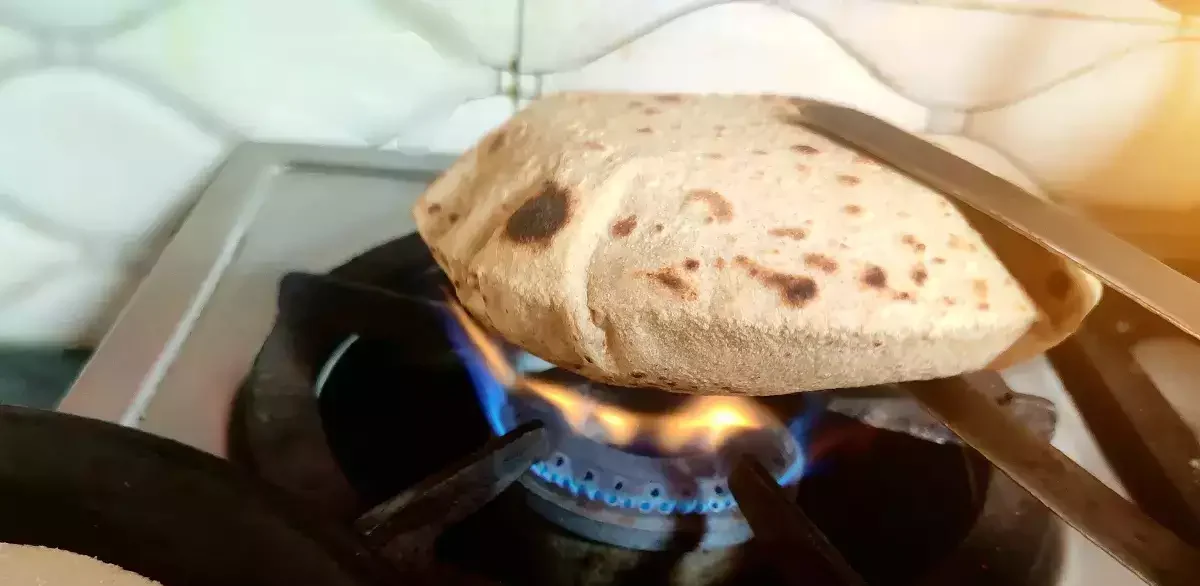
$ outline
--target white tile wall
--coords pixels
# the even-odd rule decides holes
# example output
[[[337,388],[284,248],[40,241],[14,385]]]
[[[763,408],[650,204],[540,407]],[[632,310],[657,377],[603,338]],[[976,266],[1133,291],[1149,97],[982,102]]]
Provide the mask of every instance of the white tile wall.
[[[1028,185],[1074,203],[1176,210],[1200,206],[1200,166],[1193,162],[1200,140],[1200,57],[1196,25],[1166,7],[1188,2],[1133,0],[492,0],[0,0],[0,342],[88,344],[97,340],[209,171],[238,140],[297,141],[459,153],[539,93],[565,89],[779,92],[846,103],[925,133],[1009,177],[1025,173]]]
[[[859,109],[877,113],[903,127],[913,130],[923,128],[929,110],[893,91],[812,22],[784,8],[768,4],[743,2],[717,5],[682,14],[617,47],[604,46],[610,35],[634,33],[639,24],[632,21],[611,24],[615,28],[590,36],[591,24],[576,32],[575,48],[594,47],[581,61],[573,50],[571,60],[555,59],[549,54],[536,59],[547,72],[542,78],[542,91],[593,89],[612,90],[711,92],[760,92],[807,95],[819,99],[845,103]],[[544,12],[533,7],[563,4],[555,0],[527,0],[531,30],[549,28]],[[609,4],[597,4],[596,11],[610,11]],[[634,30],[616,30],[619,24]]]

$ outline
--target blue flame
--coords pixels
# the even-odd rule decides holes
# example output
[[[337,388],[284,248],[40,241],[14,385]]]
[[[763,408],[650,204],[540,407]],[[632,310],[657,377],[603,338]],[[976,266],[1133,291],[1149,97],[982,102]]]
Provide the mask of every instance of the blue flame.
[[[737,508],[737,504],[728,491],[723,491],[723,496],[705,499],[674,499],[667,497],[655,497],[648,495],[638,495],[615,489],[603,489],[596,486],[594,482],[583,481],[571,475],[563,473],[547,462],[537,462],[529,469],[538,477],[576,497],[584,497],[592,501],[603,503],[614,508],[634,510],[646,513],[655,513],[666,516],[676,513],[687,514],[706,514],[719,513]]]
[[[633,496],[619,490],[597,487],[593,483],[553,470],[546,463],[538,462],[529,469],[540,478],[573,494],[616,507],[668,514],[714,513],[737,508],[736,502],[728,495],[707,500],[654,498]],[[505,388],[490,372],[482,356],[469,338],[466,332],[449,311],[443,311],[442,315],[451,344],[471,379],[477,399],[488,424],[497,437],[510,432],[513,426],[505,420],[505,408],[509,403],[509,395]],[[801,480],[810,470],[806,455],[810,439],[809,435],[823,409],[823,405],[807,397],[804,412],[787,424],[788,433],[796,443],[796,457],[775,477],[781,486],[788,486]],[[524,361],[518,360],[517,368],[519,372],[539,371],[553,366],[523,352]]]
[[[798,470],[789,470],[779,479],[782,486],[797,482],[804,478],[820,471],[822,461],[810,461],[808,457],[810,451],[809,447],[814,439],[812,435],[822,415],[826,412],[827,398],[821,395],[813,394],[805,394],[805,408],[802,414],[789,422],[788,427],[789,434],[795,439],[800,447],[801,457],[797,459]]]
[[[508,394],[503,385],[492,376],[479,352],[470,341],[465,330],[448,311],[441,311],[442,317],[446,324],[446,330],[452,346],[466,369],[473,384],[473,388],[487,422],[496,436],[502,436],[512,429],[505,422],[503,416],[504,407],[508,404]]]
[[[806,398],[804,412],[790,421],[787,427],[789,436],[797,443],[797,455],[777,477],[777,482],[782,486],[787,486],[797,482],[803,478],[807,469],[807,448],[809,444],[809,433],[815,424],[822,408]]]

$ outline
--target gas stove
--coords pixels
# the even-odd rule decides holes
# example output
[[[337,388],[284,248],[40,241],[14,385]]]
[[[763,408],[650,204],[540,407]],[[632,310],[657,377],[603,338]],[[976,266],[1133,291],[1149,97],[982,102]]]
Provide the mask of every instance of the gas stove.
[[[485,582],[520,584],[772,584],[779,565],[814,552],[796,551],[782,558],[753,541],[730,461],[747,454],[760,461],[787,502],[797,503],[848,564],[870,584],[1055,584],[1062,553],[1059,527],[1039,505],[971,450],[872,427],[823,407],[840,393],[799,395],[757,400],[726,398],[690,399],[647,389],[618,389],[592,384],[505,347],[469,349],[444,300],[447,283],[419,238],[412,234],[369,251],[324,276],[290,274],[281,281],[278,319],[238,399],[236,458],[316,508],[359,517],[379,547],[407,569],[419,558],[418,574],[457,572]],[[516,444],[484,448],[489,437],[522,438],[522,427],[544,421],[545,448],[512,474],[462,475]],[[489,353],[519,370],[538,372],[539,393],[505,398],[480,357]],[[619,431],[634,428],[633,412],[679,435],[690,431],[684,424],[708,423],[690,442],[639,442]],[[711,448],[720,420],[757,431]],[[414,524],[408,519],[415,511],[444,506],[447,512]],[[807,573],[827,571],[820,560],[804,564]],[[396,446],[422,446],[412,456]],[[463,520],[447,527],[445,516]]]
[[[739,502],[734,459],[620,441],[614,425],[595,427],[596,405],[657,414],[659,421],[697,407],[670,395],[603,388],[551,370],[510,348],[500,348],[507,365],[591,405],[592,428],[571,420],[543,394],[514,397],[498,394],[478,350],[444,303],[443,278],[416,237],[408,209],[448,159],[333,148],[253,145],[240,149],[217,176],[61,406],[63,410],[138,426],[238,461],[313,507],[359,527],[370,542],[413,576],[446,581],[547,584],[768,583],[810,556],[816,569],[841,560],[869,583],[1130,584],[1139,583],[1127,570],[1054,518],[978,455],[920,417],[914,406],[836,393],[765,400],[750,405],[764,422],[753,442],[723,446],[762,463],[775,492],[805,514],[774,529],[816,528],[832,549],[811,538],[807,548],[784,556],[749,536],[771,528],[749,522],[762,499]],[[1111,486],[1120,485],[1048,360],[1040,359],[1004,372],[997,397],[1026,410],[1026,424]]]

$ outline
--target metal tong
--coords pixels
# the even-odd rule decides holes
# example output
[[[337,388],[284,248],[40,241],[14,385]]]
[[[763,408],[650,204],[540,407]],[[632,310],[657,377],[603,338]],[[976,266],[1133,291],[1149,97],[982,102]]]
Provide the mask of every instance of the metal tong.
[[[977,211],[1048,250],[1083,267],[1109,286],[1195,338],[1200,339],[1200,285],[1085,219],[1060,208],[932,144],[869,115],[843,107],[813,102],[802,104],[797,121],[877,159]],[[1047,507],[1148,583],[1175,586],[1200,584],[1200,553],[1047,443],[1038,439],[995,403],[956,378],[903,385],[922,406]]]

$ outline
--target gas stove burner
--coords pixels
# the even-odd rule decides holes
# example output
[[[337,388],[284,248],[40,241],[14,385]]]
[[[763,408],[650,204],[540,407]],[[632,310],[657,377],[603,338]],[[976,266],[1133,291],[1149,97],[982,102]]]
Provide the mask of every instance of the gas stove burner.
[[[662,454],[655,448],[621,448],[574,432],[569,426],[559,426],[555,452],[543,461],[537,462],[519,482],[528,490],[528,505],[548,520],[572,532],[596,541],[643,550],[665,550],[683,534],[692,534],[692,540],[705,549],[733,546],[753,536],[726,483],[733,463],[742,455],[750,455],[770,466],[770,472],[794,493],[793,481],[803,469],[804,457],[798,441],[786,428],[757,430],[726,442],[715,452],[704,450],[678,454]],[[645,389],[624,390],[628,393],[656,392]],[[606,387],[585,382],[581,388]],[[541,412],[542,420],[552,419],[550,413]]]
[[[526,422],[541,421],[551,432],[556,449],[547,459],[535,463],[520,481],[530,494],[529,506],[555,524],[595,541],[646,550],[664,549],[682,533],[692,533],[702,548],[728,547],[748,540],[753,535],[727,485],[734,461],[745,455],[756,459],[784,487],[797,481],[804,471],[803,436],[815,408],[808,409],[786,426],[760,402],[745,397],[691,397],[654,390],[622,388],[593,382],[484,335],[464,312],[451,311],[446,329],[476,387],[482,411],[498,437]]]
[[[879,402],[877,397],[841,391],[753,399],[752,405],[767,409],[777,423],[748,430],[737,439],[683,434],[664,439],[650,426],[634,436],[584,417],[536,413],[563,385],[586,404],[663,417],[689,412],[688,398],[663,392],[606,387],[555,370],[533,357],[507,348],[502,361],[527,383],[556,383],[539,392],[478,384],[496,377],[463,358],[463,346],[447,326],[446,279],[419,238],[413,235],[375,248],[327,275],[290,275],[281,283],[278,319],[235,406],[232,457],[314,509],[344,522],[395,498],[416,494],[439,513],[415,515],[437,522],[405,536],[412,547],[381,552],[406,567],[413,583],[454,583],[613,586],[648,584],[779,584],[780,555],[749,535],[740,510],[754,511],[752,502],[738,508],[715,498],[732,489],[723,480],[720,453],[750,453],[773,470],[795,502],[868,584],[1051,586],[1056,582],[1062,543],[1057,524],[1041,505],[970,449],[945,440],[902,401]],[[508,485],[485,474],[447,480],[446,471],[468,459],[474,472],[487,472],[491,463],[471,455],[528,416],[543,419],[542,438],[553,428],[559,437],[518,481]],[[1046,440],[1054,427],[1053,412],[998,390],[996,399],[1035,413],[1033,430]],[[673,462],[716,461],[716,465],[686,467],[687,478],[672,477]],[[481,581],[436,578],[462,570]],[[788,445],[781,433],[794,440],[794,459],[779,447]],[[449,510],[468,516],[440,526]],[[675,500],[673,512],[662,512],[664,496]],[[466,504],[478,498],[488,503],[477,510]]]
[[[558,487],[575,497],[582,497],[614,507],[661,515],[684,514],[718,514],[737,507],[725,484],[731,465],[740,455],[749,454],[763,461],[759,454],[773,453],[774,477],[779,478],[785,467],[802,468],[803,457],[795,440],[788,436],[780,437],[775,433],[765,433],[760,437],[734,443],[715,454],[699,453],[688,456],[649,455],[634,453],[568,432],[558,434],[558,448],[547,460],[534,464],[531,470],[537,477]]]

